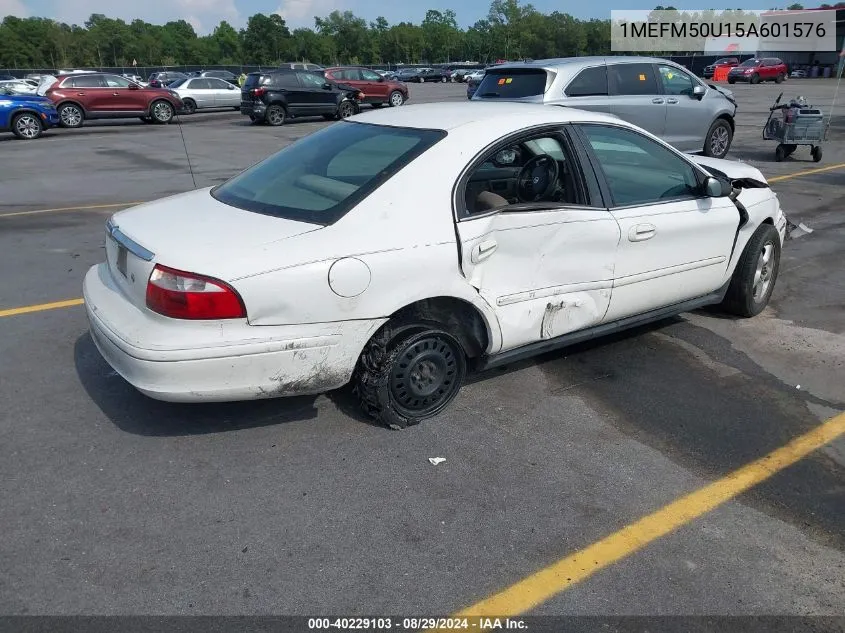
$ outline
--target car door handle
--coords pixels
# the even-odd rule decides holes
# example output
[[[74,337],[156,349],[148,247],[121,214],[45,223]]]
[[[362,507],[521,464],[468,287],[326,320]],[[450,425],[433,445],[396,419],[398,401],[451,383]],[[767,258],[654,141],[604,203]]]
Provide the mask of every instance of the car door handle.
[[[652,103],[657,104],[662,104],[664,103],[664,99],[660,98],[654,98],[652,101]]]
[[[113,96],[120,96],[120,93],[116,92],[115,93],[114,91]]]
[[[656,227],[651,224],[638,224],[630,229],[629,234],[629,241],[635,242],[648,240],[655,236],[656,232]]]
[[[489,239],[491,240],[486,240],[478,244],[472,249],[471,258],[472,263],[479,263],[491,256],[496,249],[498,245],[495,239]]]
[[[80,92],[76,94],[78,94],[78,96],[85,96],[86,93],[84,92]]]
[[[678,103],[678,99],[674,98],[669,98],[665,101],[669,104],[676,104]]]

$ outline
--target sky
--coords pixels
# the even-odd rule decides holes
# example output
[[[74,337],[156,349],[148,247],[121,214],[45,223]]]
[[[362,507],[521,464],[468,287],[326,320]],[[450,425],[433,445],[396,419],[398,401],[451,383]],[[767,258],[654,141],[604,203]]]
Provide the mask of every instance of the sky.
[[[290,27],[314,27],[314,16],[325,16],[333,10],[349,10],[371,22],[378,16],[384,16],[391,24],[403,21],[421,22],[427,9],[443,10],[457,6],[456,13],[460,26],[467,27],[487,15],[490,0],[463,0],[459,3],[449,0],[397,0],[391,3],[380,0],[30,0],[0,0],[0,16],[13,15],[20,17],[34,16],[51,18],[61,22],[81,24],[93,13],[101,13],[113,18],[121,18],[127,21],[138,18],[154,23],[164,23],[171,20],[185,19],[201,34],[207,34],[222,20],[226,20],[237,28],[244,26],[247,18],[256,13],[277,13],[283,16]],[[595,18],[609,19],[611,9],[651,9],[657,4],[672,5],[680,9],[720,8],[761,9],[775,7],[783,8],[792,2],[766,0],[763,4],[738,0],[720,3],[680,0],[655,0],[645,3],[635,0],[597,0],[587,3],[565,3],[558,0],[534,0],[530,2],[541,12],[564,11],[582,19]]]

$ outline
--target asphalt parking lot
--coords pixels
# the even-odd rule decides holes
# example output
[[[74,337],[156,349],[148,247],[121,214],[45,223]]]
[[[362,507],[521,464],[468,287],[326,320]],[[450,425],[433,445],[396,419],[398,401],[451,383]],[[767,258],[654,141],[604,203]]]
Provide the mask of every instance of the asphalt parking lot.
[[[804,148],[780,164],[760,134],[769,106],[781,90],[830,110],[834,81],[793,79],[783,85],[733,86],[741,107],[731,157],[749,161],[771,178],[789,218],[814,230],[787,243],[771,306],[755,320],[735,320],[701,311],[474,377],[445,414],[410,430],[393,433],[365,422],[346,389],[319,397],[220,405],[173,405],[147,400],[112,372],[93,346],[80,305],[22,313],[17,308],[79,298],[83,273],[102,259],[103,225],[109,214],[125,205],[219,182],[286,144],[326,125],[322,120],[294,121],[280,128],[252,126],[236,112],[197,114],[170,126],[148,126],[138,121],[95,123],[78,130],[54,130],[33,143],[0,136],[0,393],[0,479],[0,614],[382,614],[447,615],[474,604],[784,445],[845,410],[845,287],[842,259],[845,234],[845,107],[838,105],[823,161],[814,164]],[[677,521],[678,529],[643,546],[623,543],[620,556],[589,559],[599,571],[554,580],[556,590],[530,614],[605,615],[845,615],[845,439],[841,436],[708,513],[696,498],[659,519]],[[410,103],[465,99],[463,85],[412,85]],[[516,614],[532,602],[517,589],[502,604]],[[446,457],[434,467],[428,457]]]

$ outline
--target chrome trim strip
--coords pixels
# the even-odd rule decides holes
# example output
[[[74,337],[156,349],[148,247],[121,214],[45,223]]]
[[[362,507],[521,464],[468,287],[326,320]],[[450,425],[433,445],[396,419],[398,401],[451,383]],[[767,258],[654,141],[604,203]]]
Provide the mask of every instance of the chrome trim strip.
[[[145,261],[152,261],[156,254],[145,248],[124,234],[110,218],[106,224],[106,233],[119,244],[123,246],[134,255]]]

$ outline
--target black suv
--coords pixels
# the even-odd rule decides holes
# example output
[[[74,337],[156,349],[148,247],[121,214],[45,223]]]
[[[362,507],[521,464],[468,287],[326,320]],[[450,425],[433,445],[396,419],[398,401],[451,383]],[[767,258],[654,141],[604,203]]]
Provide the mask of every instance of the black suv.
[[[241,94],[241,113],[249,117],[255,123],[265,123],[275,126],[283,125],[287,119],[297,117],[322,116],[328,120],[350,117],[360,111],[360,104],[363,94],[357,89],[330,81],[319,71],[281,69],[279,70],[249,73],[242,87]]]

